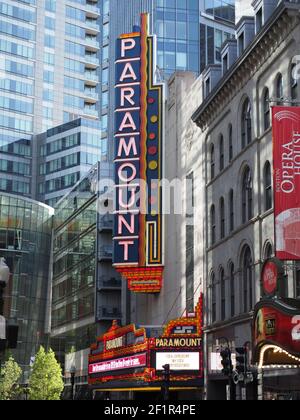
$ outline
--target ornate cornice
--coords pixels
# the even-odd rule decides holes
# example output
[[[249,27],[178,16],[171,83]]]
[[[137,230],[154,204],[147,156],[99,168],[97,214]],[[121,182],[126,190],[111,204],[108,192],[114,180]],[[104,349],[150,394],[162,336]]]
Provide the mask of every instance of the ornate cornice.
[[[300,19],[299,11],[300,7],[299,4],[287,3],[282,3],[276,10],[272,17],[253,41],[224,76],[210,94],[199,107],[192,117],[192,120],[204,131],[220,114],[226,105],[228,105],[233,98],[246,84],[265,63],[269,58],[278,48],[299,23]]]

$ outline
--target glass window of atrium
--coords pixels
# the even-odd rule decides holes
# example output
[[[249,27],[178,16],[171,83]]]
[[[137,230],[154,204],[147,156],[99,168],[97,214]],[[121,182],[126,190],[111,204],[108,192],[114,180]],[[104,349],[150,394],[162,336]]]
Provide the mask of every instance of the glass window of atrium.
[[[36,353],[40,345],[47,345],[47,338],[45,329],[46,315],[46,310],[49,306],[48,295],[52,223],[53,209],[44,205],[31,200],[7,194],[0,194],[0,256],[5,258],[11,274],[8,286],[4,292],[4,315],[8,320],[10,324],[19,326],[17,347],[13,352],[14,357],[24,370],[25,380],[28,379],[28,375],[32,358]]]

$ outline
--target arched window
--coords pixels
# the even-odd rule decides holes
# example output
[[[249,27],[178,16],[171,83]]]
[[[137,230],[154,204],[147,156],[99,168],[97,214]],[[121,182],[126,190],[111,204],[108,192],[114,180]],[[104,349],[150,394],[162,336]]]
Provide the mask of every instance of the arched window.
[[[220,200],[220,230],[221,238],[222,240],[225,236],[225,202],[223,196]]]
[[[242,181],[242,222],[245,223],[253,218],[253,193],[252,178],[251,171],[249,167],[247,167],[244,172],[244,173]]]
[[[232,124],[230,124],[228,130],[228,137],[229,153],[229,162],[231,162],[233,158],[233,131]]]
[[[266,88],[263,100],[264,121],[264,130],[267,130],[270,126],[270,113],[269,90],[267,89]]]
[[[212,181],[215,177],[215,149],[214,144],[212,144],[210,150],[210,159],[211,175],[211,179]]]
[[[213,180],[216,174],[215,171],[216,166],[215,157],[215,146],[213,143],[210,148],[210,179]]]
[[[229,266],[229,270],[230,294],[231,314],[231,318],[235,316],[235,281],[234,264],[232,263],[231,262]]]
[[[268,242],[265,248],[264,257],[265,260],[267,260],[271,258],[272,258],[273,254],[273,248],[271,243],[269,242]]]
[[[216,322],[217,318],[217,301],[216,280],[215,275],[213,272],[211,275],[211,315],[211,319],[212,323]]]
[[[252,115],[251,104],[249,99],[246,99],[243,105],[241,119],[241,128],[242,146],[243,150],[248,144],[250,144],[252,140]]]
[[[223,135],[220,136],[219,145],[219,154],[220,152],[219,158],[219,162],[220,170],[221,172],[224,168],[225,159],[224,154],[224,139]]]
[[[280,73],[277,77],[276,84],[276,95],[277,99],[280,99],[277,101],[277,105],[281,105],[282,104],[281,101],[282,100],[284,95],[283,90],[283,78],[281,74]]]
[[[264,181],[265,207],[265,211],[267,211],[271,209],[273,205],[272,188],[272,181],[271,166],[269,161],[267,161],[264,168]]]
[[[295,62],[291,67],[290,81],[291,87],[291,97],[293,100],[297,100],[298,96],[298,84],[296,64]]]
[[[226,288],[225,277],[225,273],[223,268],[221,268],[220,273],[220,278],[221,296],[221,319],[223,322],[226,318]]]
[[[214,245],[216,241],[216,219],[215,206],[213,205],[212,204],[210,213],[211,225],[211,245]]]
[[[249,247],[245,246],[242,253],[241,266],[242,277],[243,297],[243,311],[246,313],[253,309],[253,261],[251,251]]]
[[[232,189],[231,189],[229,193],[229,211],[230,215],[229,220],[229,227],[231,233],[234,229],[234,193]]]

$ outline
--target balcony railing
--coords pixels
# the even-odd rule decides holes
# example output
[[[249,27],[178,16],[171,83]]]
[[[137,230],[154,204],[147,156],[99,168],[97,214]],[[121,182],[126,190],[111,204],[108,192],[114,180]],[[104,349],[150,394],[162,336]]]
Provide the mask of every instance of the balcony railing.
[[[99,307],[97,312],[98,318],[98,320],[117,320],[122,318],[122,314],[120,309],[119,308],[107,307]]]
[[[93,99],[98,99],[98,95],[99,96],[97,92],[88,90],[84,90],[84,92],[85,96]]]
[[[99,65],[99,60],[96,55],[92,55],[86,54],[85,57],[85,61],[92,64]]]
[[[102,260],[111,260],[113,256],[113,250],[112,246],[104,246],[100,248],[99,253],[99,259]]]
[[[121,289],[122,284],[120,278],[114,277],[109,278],[108,276],[101,276],[98,281],[98,290],[107,289]]]
[[[84,107],[84,114],[96,117],[98,117],[99,114],[97,110],[95,109],[90,108],[86,107]]]
[[[93,29],[97,29],[96,30],[100,31],[100,27],[96,20],[91,20],[87,19],[85,23],[87,23],[85,24]]]
[[[85,4],[84,6],[86,10],[90,10],[89,11],[94,13],[100,15],[100,10],[97,5]]]
[[[91,46],[95,47],[99,47],[99,41],[98,43],[97,38],[91,37],[86,37],[85,39],[85,43]]]
[[[96,72],[87,72],[86,70],[85,74],[85,78],[88,80],[91,80],[97,82],[98,80],[98,76]]]

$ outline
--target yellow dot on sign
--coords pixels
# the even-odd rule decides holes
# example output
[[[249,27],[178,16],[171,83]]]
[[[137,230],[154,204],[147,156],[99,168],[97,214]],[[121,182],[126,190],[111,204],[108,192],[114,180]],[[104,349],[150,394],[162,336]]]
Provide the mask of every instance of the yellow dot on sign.
[[[152,210],[151,213],[152,216],[156,216],[157,214],[158,213],[154,210]]]
[[[158,165],[156,161],[152,161],[149,163],[149,167],[152,171],[153,170],[157,169]]]
[[[158,121],[158,117],[154,115],[154,116],[151,117],[151,121],[152,123],[156,123]]]

